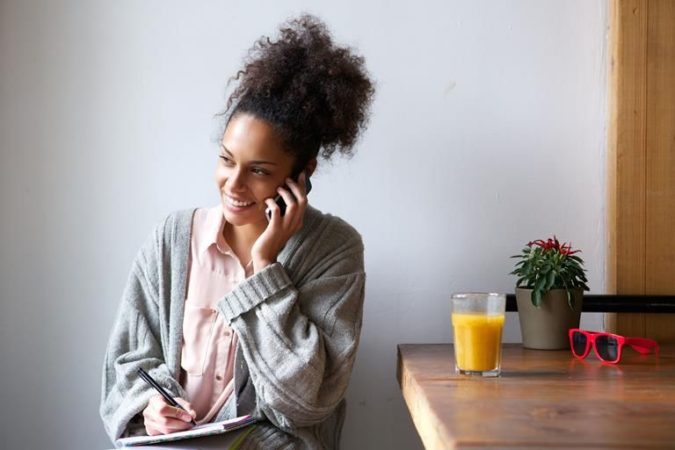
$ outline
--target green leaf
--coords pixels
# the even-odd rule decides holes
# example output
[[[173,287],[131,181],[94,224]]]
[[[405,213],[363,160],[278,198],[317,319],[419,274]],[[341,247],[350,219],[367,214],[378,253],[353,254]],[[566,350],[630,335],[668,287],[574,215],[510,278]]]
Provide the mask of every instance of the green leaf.
[[[541,293],[539,290],[533,289],[531,296],[531,300],[533,305],[538,308],[540,307],[541,303]]]
[[[570,291],[571,290],[566,290],[568,304],[570,308],[570,309],[574,310],[574,298]]]
[[[548,274],[546,284],[544,288],[545,291],[550,291],[554,284],[555,280],[555,275],[556,275],[555,271],[550,271]]]
[[[546,282],[546,277],[542,276],[543,277],[538,277],[536,281],[534,286],[534,290],[539,291],[541,292],[544,288],[544,286]]]
[[[517,287],[521,287],[521,283],[527,279],[525,277],[521,277],[517,280],[516,285]]]

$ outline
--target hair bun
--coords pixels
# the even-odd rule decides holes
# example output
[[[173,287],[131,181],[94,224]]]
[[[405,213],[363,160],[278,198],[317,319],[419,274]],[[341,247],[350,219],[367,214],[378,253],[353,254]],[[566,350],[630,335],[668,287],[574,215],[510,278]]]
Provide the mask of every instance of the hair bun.
[[[290,151],[308,159],[315,156],[320,151],[321,156],[328,159],[337,151],[351,156],[353,146],[367,122],[374,92],[374,88],[365,68],[364,58],[346,47],[336,46],[325,24],[314,16],[306,14],[282,24],[278,39],[273,41],[268,37],[261,37],[248,52],[244,68],[233,78],[238,84],[228,100],[226,112],[230,117],[237,112],[247,112],[271,123],[277,128]]]

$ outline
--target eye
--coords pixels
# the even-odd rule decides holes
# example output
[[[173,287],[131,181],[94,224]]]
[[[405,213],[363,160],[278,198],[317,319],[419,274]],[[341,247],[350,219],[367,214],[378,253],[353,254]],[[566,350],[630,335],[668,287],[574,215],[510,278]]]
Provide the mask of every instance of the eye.
[[[269,172],[261,168],[255,167],[254,167],[250,170],[255,174],[260,176],[264,176],[269,175]]]
[[[232,164],[232,160],[226,156],[222,155],[219,155],[219,157],[225,164],[230,165]]]

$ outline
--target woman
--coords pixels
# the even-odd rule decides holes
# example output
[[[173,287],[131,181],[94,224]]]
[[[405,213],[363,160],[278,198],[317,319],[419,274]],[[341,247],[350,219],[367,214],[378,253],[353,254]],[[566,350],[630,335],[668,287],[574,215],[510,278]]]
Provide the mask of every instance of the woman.
[[[344,396],[355,357],[360,332],[364,289],[363,246],[359,233],[341,219],[318,211],[307,204],[307,180],[317,167],[317,157],[330,158],[336,151],[348,155],[365,124],[374,90],[361,58],[348,49],[335,46],[324,24],[312,16],[303,16],[284,25],[277,41],[262,37],[251,50],[244,68],[235,79],[238,83],[227,103],[226,120],[215,177],[220,197],[219,207],[175,212],[158,225],[136,256],[109,343],[104,364],[101,415],[110,439],[139,434],[162,434],[192,428],[192,422],[205,423],[252,413],[260,421],[241,448],[337,448],[345,412]],[[135,374],[142,367],[183,405],[185,411],[170,406]],[[279,197],[285,201],[285,212],[274,199]]]

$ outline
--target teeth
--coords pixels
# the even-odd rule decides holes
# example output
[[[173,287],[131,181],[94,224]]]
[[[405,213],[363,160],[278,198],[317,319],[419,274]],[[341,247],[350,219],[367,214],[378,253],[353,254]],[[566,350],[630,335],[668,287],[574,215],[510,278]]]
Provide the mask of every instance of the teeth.
[[[244,207],[252,205],[255,202],[242,202],[234,199],[230,197],[226,197],[227,202],[231,205],[237,207]]]

